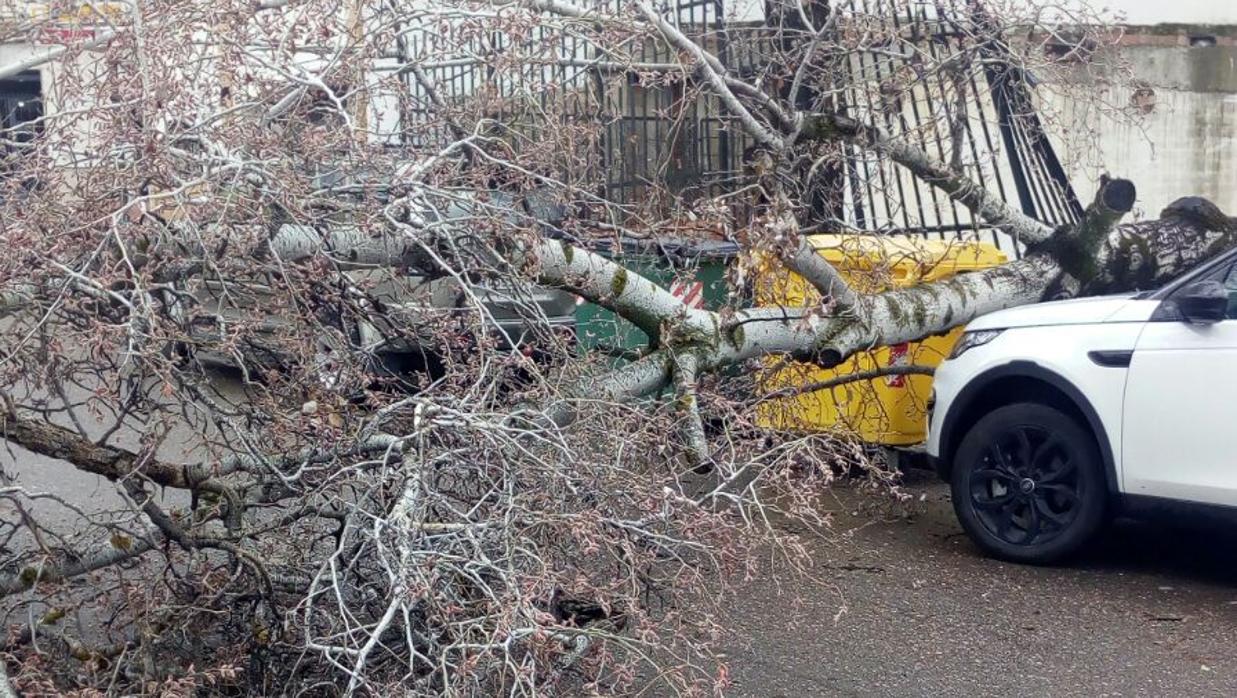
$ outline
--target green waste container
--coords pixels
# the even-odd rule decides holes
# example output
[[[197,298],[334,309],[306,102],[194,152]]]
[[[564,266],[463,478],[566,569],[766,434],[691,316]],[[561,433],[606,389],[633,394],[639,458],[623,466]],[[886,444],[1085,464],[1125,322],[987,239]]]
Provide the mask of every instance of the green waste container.
[[[728,241],[663,239],[656,240],[623,239],[617,247],[611,243],[602,246],[592,247],[592,251],[599,253],[664,286],[693,306],[716,310],[726,303],[728,292],[725,275],[727,268],[738,252],[738,246]],[[601,348],[614,349],[635,349],[645,345],[648,339],[641,330],[608,310],[586,301],[577,308],[577,338],[581,347],[588,350]]]

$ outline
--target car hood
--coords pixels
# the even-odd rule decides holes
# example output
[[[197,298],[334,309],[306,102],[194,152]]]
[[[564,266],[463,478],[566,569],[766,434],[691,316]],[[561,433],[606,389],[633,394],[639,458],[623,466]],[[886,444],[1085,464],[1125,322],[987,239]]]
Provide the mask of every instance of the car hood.
[[[1006,309],[982,316],[968,325],[968,330],[1099,323],[1110,320],[1124,308],[1135,302],[1133,294],[1093,297],[1032,304]]]

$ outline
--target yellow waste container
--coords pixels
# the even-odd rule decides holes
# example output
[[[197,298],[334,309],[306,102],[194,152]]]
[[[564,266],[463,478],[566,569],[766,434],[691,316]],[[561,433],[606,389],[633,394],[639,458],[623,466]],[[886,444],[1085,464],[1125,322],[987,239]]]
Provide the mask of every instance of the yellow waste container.
[[[906,446],[921,443],[926,437],[926,405],[931,389],[930,376],[889,376],[846,383],[836,387],[762,402],[757,409],[757,423],[763,427],[799,431],[838,431],[851,434],[867,442],[892,446]],[[813,246],[859,291],[869,293],[946,278],[955,274],[1000,265],[1008,258],[992,244],[969,241],[930,240],[907,236],[843,235],[819,235],[808,238]],[[893,347],[882,347],[856,355],[832,370],[770,358],[760,382],[763,394],[896,364],[937,366],[952,348],[962,328],[958,328],[947,334]],[[759,305],[803,306],[819,302],[819,295],[805,280],[777,265],[770,265],[756,279],[755,297]]]

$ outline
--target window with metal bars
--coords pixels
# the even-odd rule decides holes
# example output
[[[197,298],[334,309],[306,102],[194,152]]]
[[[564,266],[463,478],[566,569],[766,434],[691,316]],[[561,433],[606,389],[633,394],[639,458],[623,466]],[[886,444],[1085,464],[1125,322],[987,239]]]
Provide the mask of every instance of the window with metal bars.
[[[0,141],[3,145],[4,160],[7,170],[12,158],[19,158],[24,151],[24,146],[34,140],[42,127],[40,120],[43,115],[43,106],[40,75],[37,71],[26,71],[0,81],[0,123],[3,129],[3,137]]]

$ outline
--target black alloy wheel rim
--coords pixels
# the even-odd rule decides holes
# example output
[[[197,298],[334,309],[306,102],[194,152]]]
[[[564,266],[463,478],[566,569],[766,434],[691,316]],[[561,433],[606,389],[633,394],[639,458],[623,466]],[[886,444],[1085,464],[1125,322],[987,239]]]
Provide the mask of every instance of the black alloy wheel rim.
[[[1078,518],[1082,506],[1084,485],[1076,459],[1063,440],[1042,427],[1025,425],[1006,428],[983,451],[969,477],[970,500],[977,519],[989,532],[1005,543],[1020,546],[1040,545],[1057,538]]]

